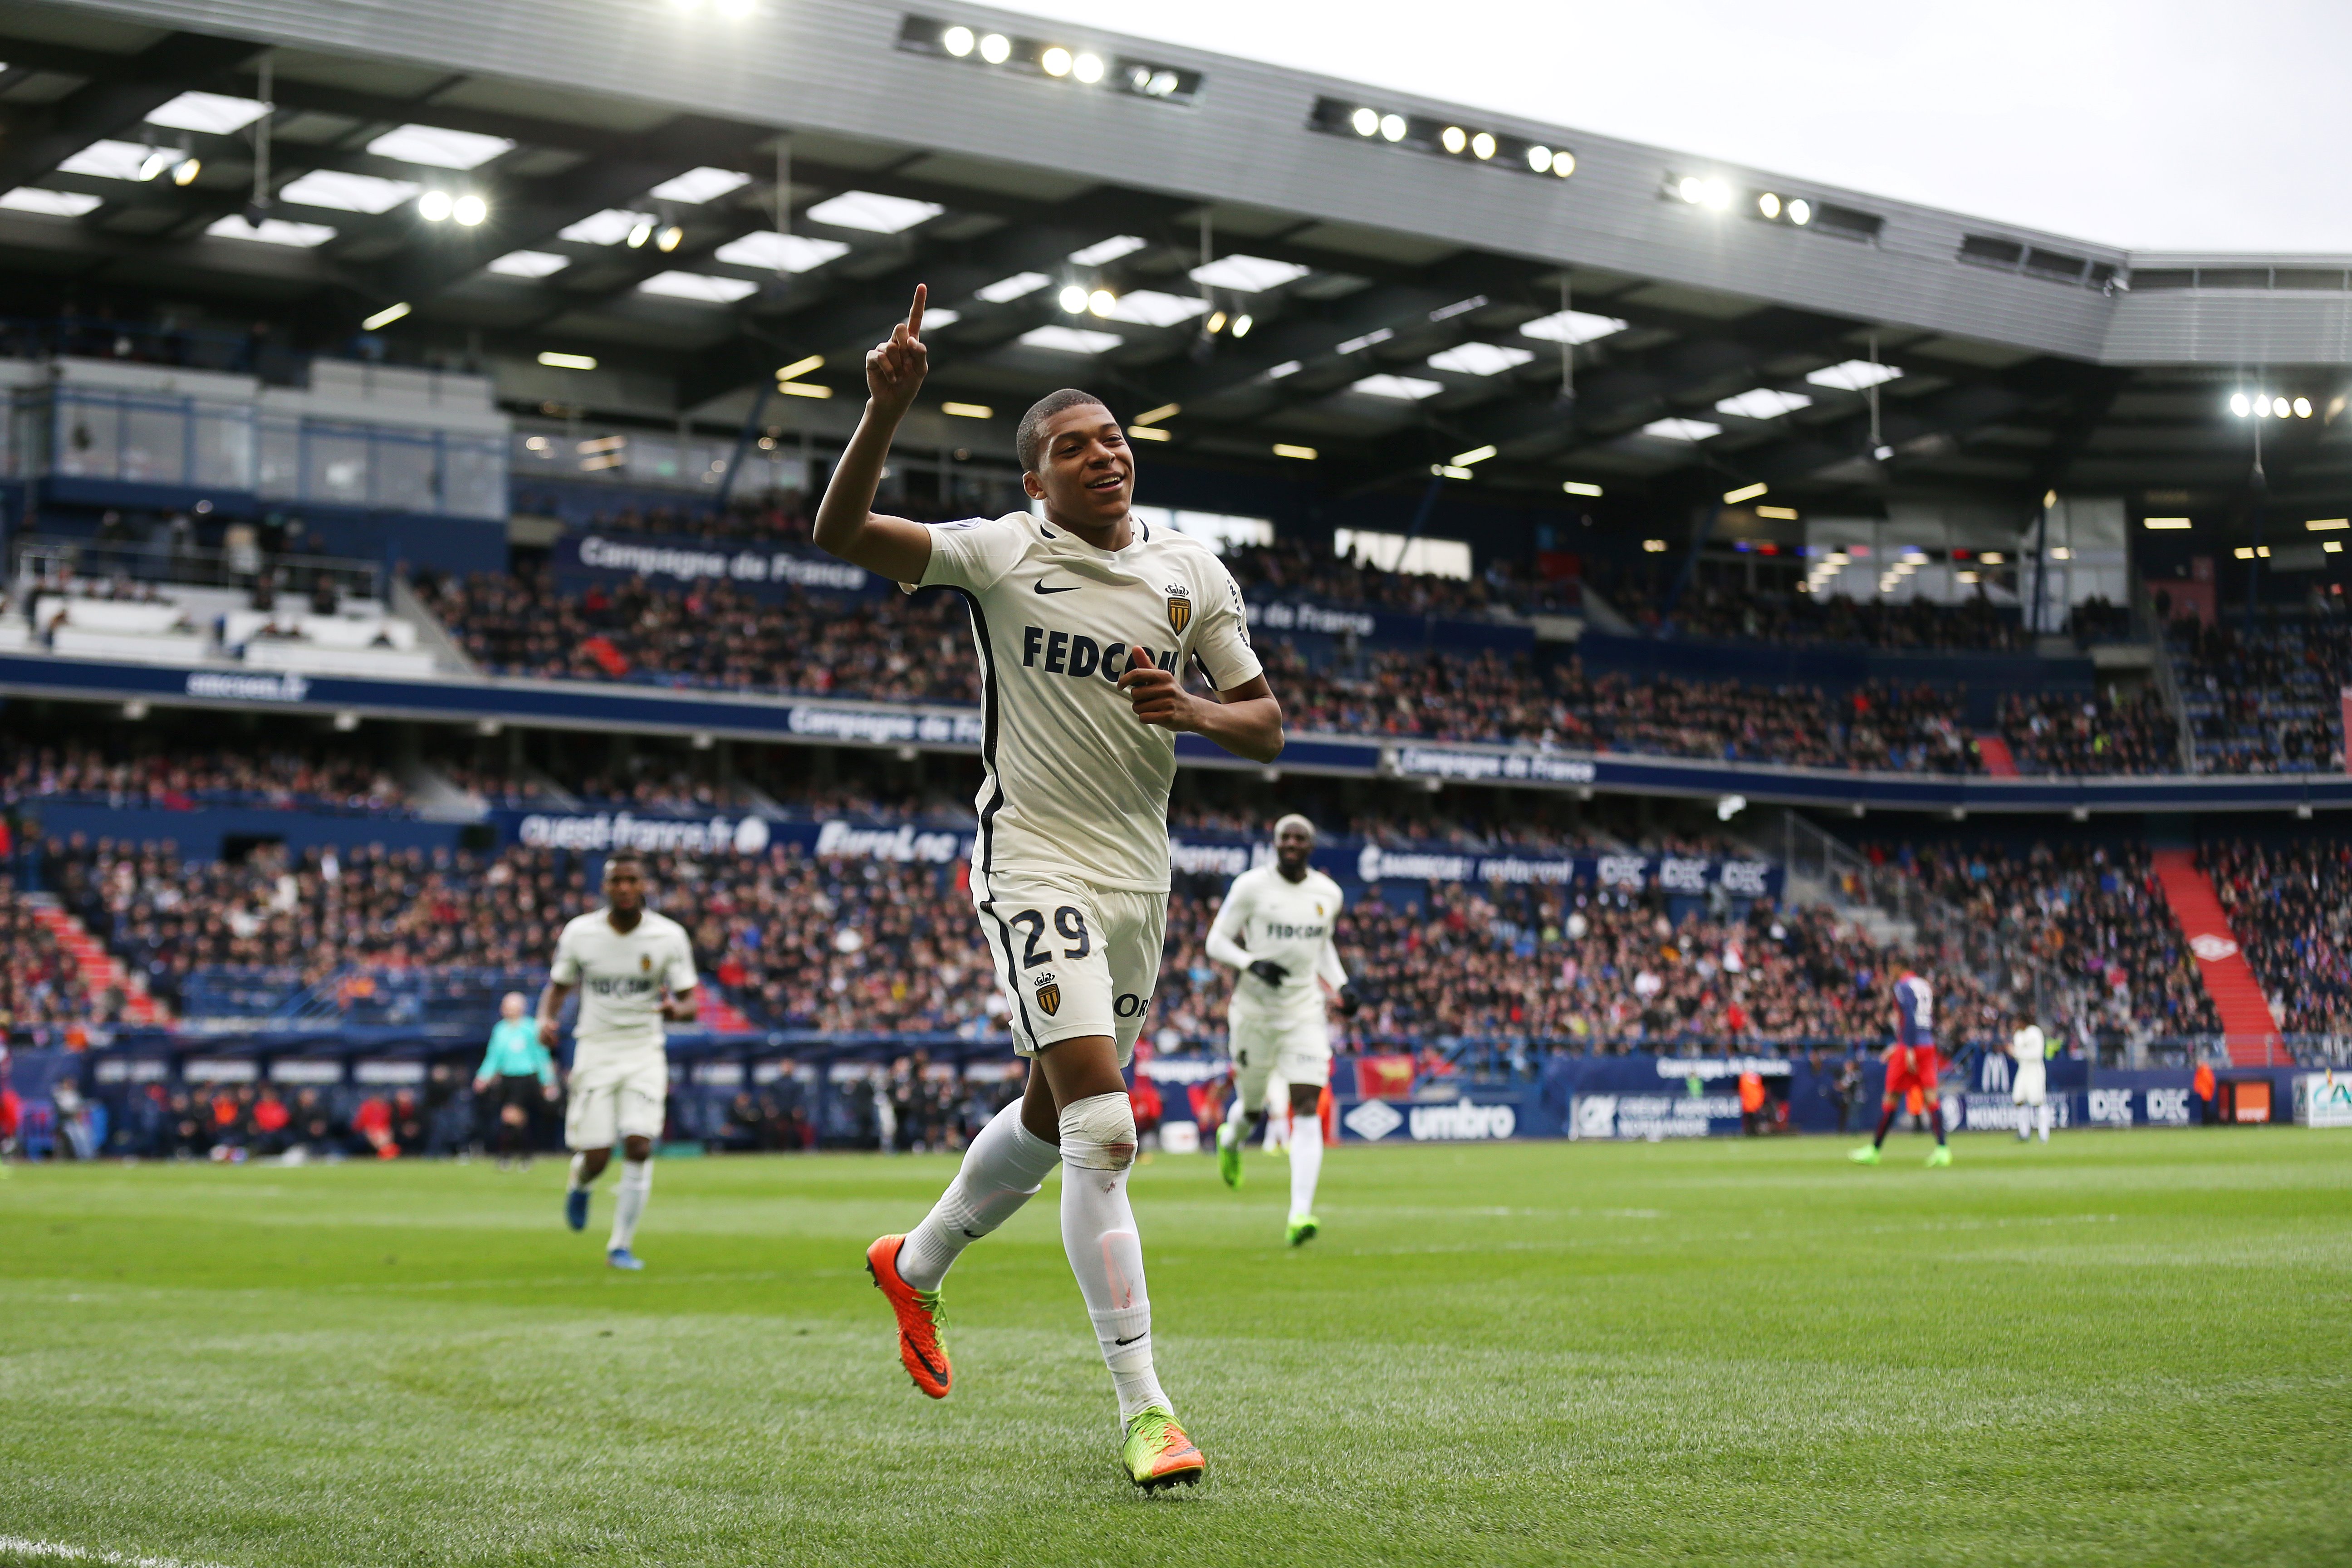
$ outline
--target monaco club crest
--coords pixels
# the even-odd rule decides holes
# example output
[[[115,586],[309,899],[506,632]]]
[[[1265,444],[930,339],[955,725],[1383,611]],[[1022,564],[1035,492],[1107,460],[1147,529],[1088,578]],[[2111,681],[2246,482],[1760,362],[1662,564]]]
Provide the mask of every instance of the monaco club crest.
[[[1171,585],[1166,598],[1167,619],[1173,632],[1180,636],[1184,632],[1189,623],[1192,609],[1189,595],[1189,589],[1181,585]]]
[[[1037,977],[1035,984],[1035,999],[1040,1008],[1049,1016],[1056,1015],[1062,994],[1056,975],[1047,973]]]

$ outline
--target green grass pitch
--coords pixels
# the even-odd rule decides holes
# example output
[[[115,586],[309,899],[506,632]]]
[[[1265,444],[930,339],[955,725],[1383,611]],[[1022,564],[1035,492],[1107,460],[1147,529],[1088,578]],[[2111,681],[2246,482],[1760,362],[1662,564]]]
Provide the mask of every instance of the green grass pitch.
[[[947,1158],[756,1158],[670,1162],[658,1172],[634,1278],[601,1267],[609,1179],[585,1237],[561,1226],[558,1165],[503,1175],[487,1164],[19,1167],[0,1184],[0,1507],[1,1565],[56,1563],[24,1542],[231,1565],[974,1563],[1734,1563],[2162,1564],[2352,1563],[2352,1135],[2274,1129],[2062,1135],[2049,1149],[1969,1136],[1952,1171],[1920,1170],[1925,1139],[1895,1138],[1884,1169],[1849,1167],[1840,1141],[1343,1148],[1327,1161],[1321,1240],[1297,1253],[1281,1245],[1286,1167],[1255,1154],[1241,1194],[1223,1190],[1208,1158],[1160,1156],[1135,1180],[1165,1381],[1213,1468],[1200,1489],[1146,1500],[1115,1472],[1115,1407],[1057,1238],[1055,1186],[963,1259],[947,1289],[959,1390],[943,1405],[919,1396],[896,1363],[888,1313],[862,1272],[862,1246],[918,1218],[952,1169]]]

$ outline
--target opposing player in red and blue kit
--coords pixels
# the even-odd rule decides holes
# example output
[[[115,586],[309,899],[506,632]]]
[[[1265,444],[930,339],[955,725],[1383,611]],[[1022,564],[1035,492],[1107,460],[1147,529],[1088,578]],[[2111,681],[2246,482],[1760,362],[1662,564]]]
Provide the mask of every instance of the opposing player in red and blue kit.
[[[1927,980],[1906,969],[1894,984],[1894,1044],[1885,1054],[1886,1075],[1882,1115],[1871,1144],[1852,1152],[1850,1158],[1860,1164],[1879,1164],[1884,1140],[1911,1089],[1918,1089],[1937,1142],[1926,1163],[1930,1167],[1949,1166],[1951,1160],[1937,1085],[1942,1063],[1935,1043],[1933,994]]]

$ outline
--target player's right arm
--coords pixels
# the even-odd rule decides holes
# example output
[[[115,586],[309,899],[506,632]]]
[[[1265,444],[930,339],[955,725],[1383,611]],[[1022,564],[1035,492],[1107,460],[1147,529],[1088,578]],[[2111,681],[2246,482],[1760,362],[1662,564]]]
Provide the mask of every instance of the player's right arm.
[[[1245,878],[1235,878],[1220,907],[1204,941],[1204,951],[1212,961],[1236,970],[1246,970],[1253,961],[1244,943],[1247,927],[1247,885]]]
[[[560,1037],[560,1020],[562,1009],[575,987],[551,982],[541,994],[538,1014],[538,1032],[541,1044],[551,1052],[558,1043]]]
[[[864,369],[870,395],[856,429],[833,472],[814,522],[814,543],[831,553],[899,584],[921,584],[931,555],[930,531],[912,521],[874,513],[872,507],[894,435],[926,376],[929,352],[919,337],[928,289],[918,284],[908,318],[893,329],[890,338],[866,354]]]
[[[560,935],[548,984],[541,993],[537,1016],[539,1042],[552,1053],[560,1039],[560,1020],[564,1005],[582,978],[578,955],[573,946],[572,930],[568,924]]]

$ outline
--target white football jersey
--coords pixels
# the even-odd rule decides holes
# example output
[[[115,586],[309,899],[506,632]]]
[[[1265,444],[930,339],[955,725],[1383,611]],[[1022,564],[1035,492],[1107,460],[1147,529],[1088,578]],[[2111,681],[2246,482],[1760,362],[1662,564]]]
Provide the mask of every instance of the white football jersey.
[[[2029,1025],[2015,1031],[2009,1051],[2018,1068],[2039,1074],[2043,1070],[2047,1056],[2047,1043],[2045,1034],[2038,1026]]]
[[[1208,945],[1210,956],[1237,968],[1231,1010],[1238,1021],[1280,1020],[1323,1016],[1324,999],[1318,978],[1336,990],[1347,984],[1347,975],[1332,941],[1342,901],[1341,889],[1329,877],[1310,868],[1299,883],[1289,882],[1274,865],[1248,870],[1234,879],[1213,921]],[[1288,972],[1280,984],[1271,984],[1248,972],[1247,963],[1268,959]]]
[[[931,554],[920,586],[950,586],[965,597],[983,675],[983,783],[979,796],[975,869],[990,874],[1072,876],[1108,889],[1164,892],[1170,886],[1166,806],[1174,772],[1175,735],[1139,722],[1116,683],[1136,644],[1150,649],[1155,664],[1181,672],[1196,659],[1215,689],[1226,691],[1263,673],[1249,643],[1240,591],[1206,542],[1136,521],[1129,547],[1114,552],[1096,548],[1029,513],[930,526]]]
[[[560,935],[551,975],[554,984],[579,988],[579,1010],[574,1030],[574,1071],[592,1059],[601,1062],[633,1054],[662,1051],[667,1034],[658,1010],[665,991],[675,996],[697,986],[690,940],[681,924],[648,909],[628,933],[614,931],[604,909],[569,921]]]

